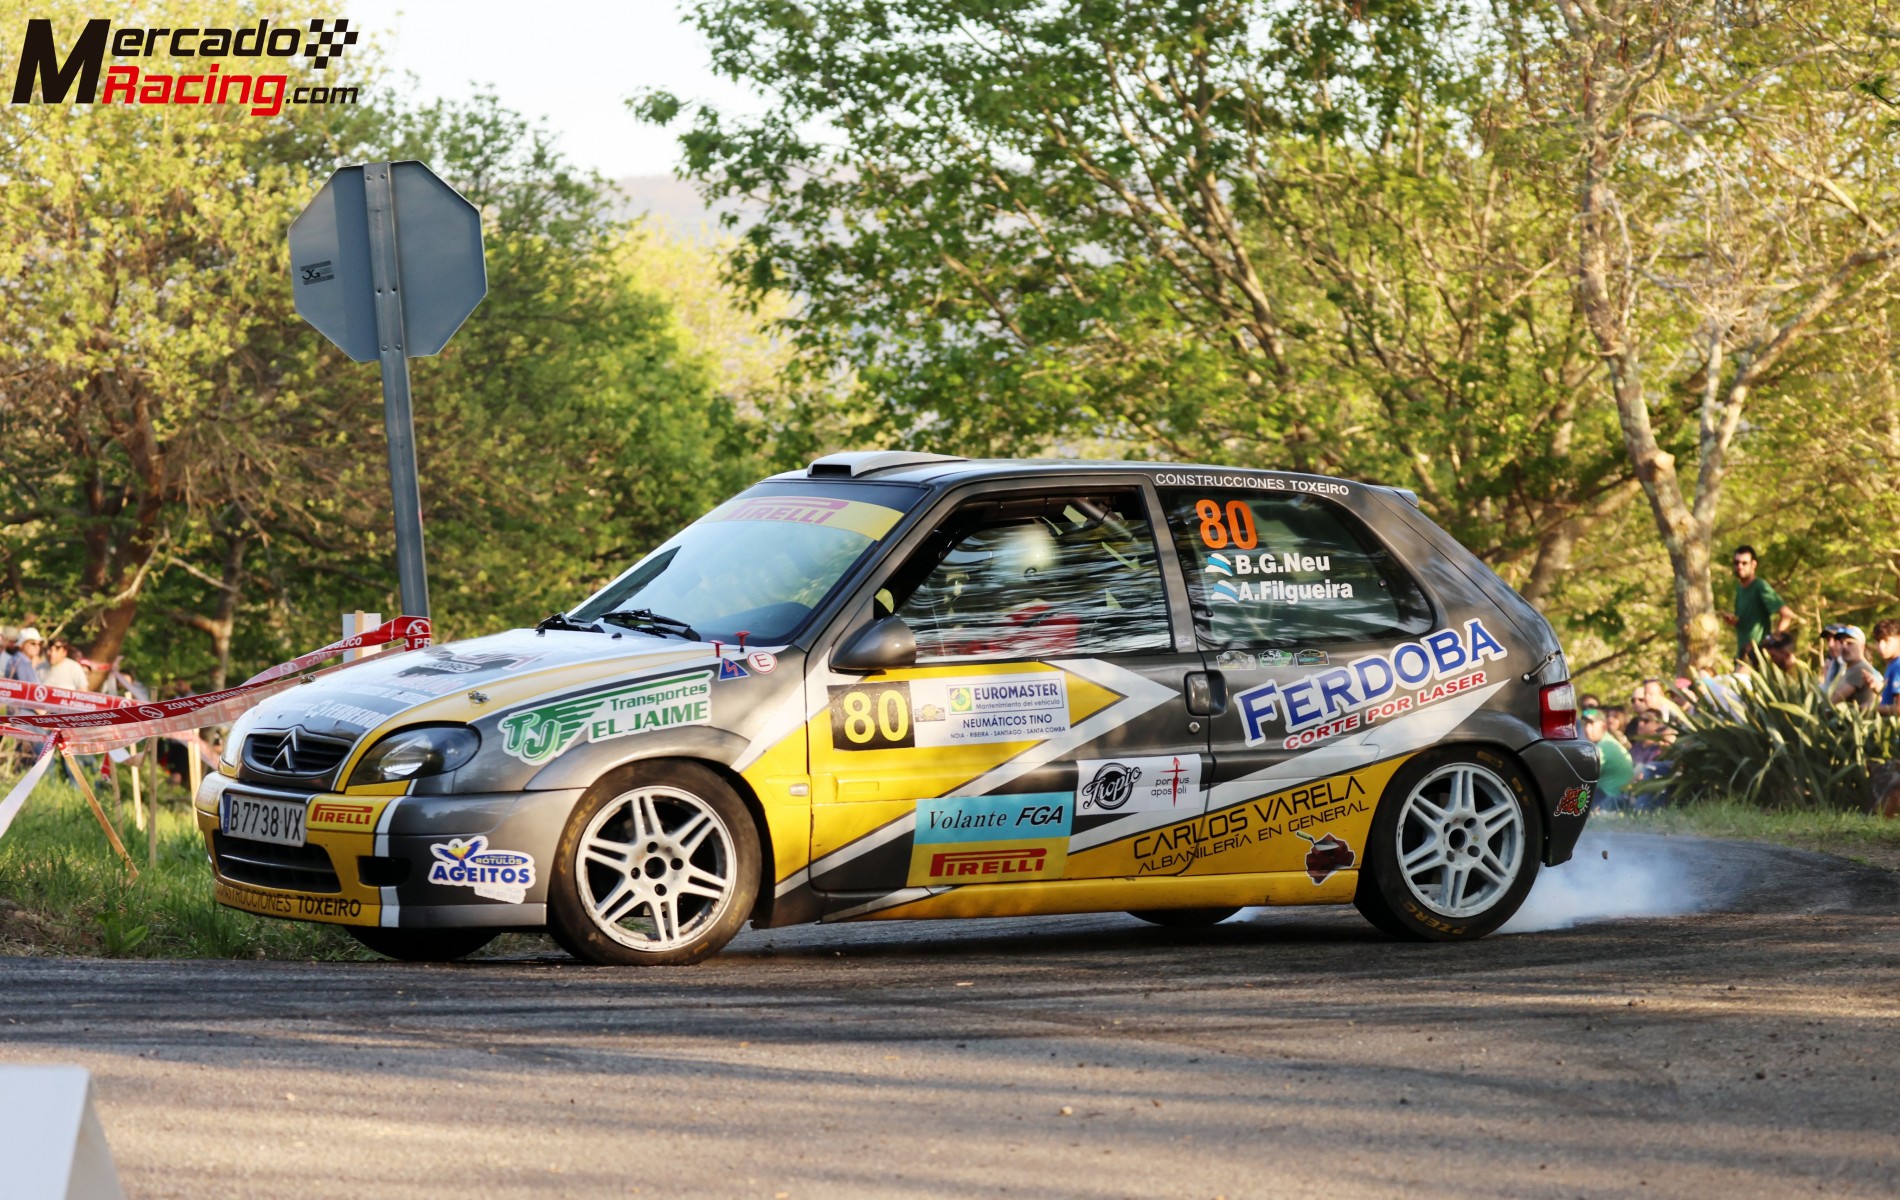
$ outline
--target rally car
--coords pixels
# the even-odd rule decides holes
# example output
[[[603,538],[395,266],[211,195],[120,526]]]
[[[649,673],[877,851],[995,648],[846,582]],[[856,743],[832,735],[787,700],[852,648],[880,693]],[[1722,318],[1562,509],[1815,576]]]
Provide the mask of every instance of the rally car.
[[[714,953],[741,929],[803,922],[1125,911],[1163,925],[1212,924],[1243,906],[1352,903],[1379,928],[1404,939],[1466,940],[1494,930],[1518,908],[1541,866],[1568,859],[1585,823],[1599,763],[1579,730],[1564,655],[1543,618],[1397,489],[1284,471],[1151,464],[1001,461],[875,450],[830,456],[760,483],[708,513],[579,605],[528,629],[369,659],[268,699],[240,719],[196,801],[222,903],[254,913],[341,924],[372,950],[407,960],[455,959],[506,930],[547,930],[576,957],[603,964],[687,963]]]

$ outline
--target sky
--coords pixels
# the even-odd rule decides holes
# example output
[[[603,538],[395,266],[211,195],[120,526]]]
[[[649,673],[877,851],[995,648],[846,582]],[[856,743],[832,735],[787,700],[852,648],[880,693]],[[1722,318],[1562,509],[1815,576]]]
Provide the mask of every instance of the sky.
[[[611,177],[670,174],[678,157],[674,133],[638,123],[622,102],[637,89],[658,86],[686,99],[710,101],[723,111],[758,112],[759,104],[745,89],[714,77],[701,35],[681,21],[678,6],[670,0],[545,0],[531,4],[459,0],[356,0],[333,8],[358,28],[375,33],[394,72],[416,75],[416,94],[425,99],[466,96],[473,83],[493,85],[504,105],[529,116],[546,118],[568,160]]]

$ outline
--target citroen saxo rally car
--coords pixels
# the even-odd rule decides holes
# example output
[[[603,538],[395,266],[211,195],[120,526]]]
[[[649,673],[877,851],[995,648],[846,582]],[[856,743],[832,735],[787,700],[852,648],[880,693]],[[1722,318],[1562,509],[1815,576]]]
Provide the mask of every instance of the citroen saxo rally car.
[[[239,720],[196,802],[222,903],[255,913],[345,925],[371,949],[402,959],[458,958],[505,930],[548,930],[575,956],[598,963],[684,963],[714,953],[741,928],[800,922],[1125,911],[1166,926],[1214,923],[1244,906],[1349,903],[1395,937],[1449,940],[1482,936],[1510,917],[1543,865],[1568,859],[1584,824],[1598,767],[1593,744],[1579,737],[1566,663],[1548,623],[1396,489],[1278,471],[1117,463],[979,461],[898,451],[834,455],[758,484],[704,516],[577,607],[524,630],[371,659],[266,700]]]

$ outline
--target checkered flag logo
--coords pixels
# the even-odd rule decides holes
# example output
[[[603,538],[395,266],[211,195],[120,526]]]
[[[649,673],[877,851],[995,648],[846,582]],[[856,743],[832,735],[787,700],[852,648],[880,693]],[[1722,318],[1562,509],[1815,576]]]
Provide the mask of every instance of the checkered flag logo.
[[[349,19],[338,19],[329,23],[322,19],[312,19],[310,23],[310,36],[304,52],[305,56],[313,60],[312,65],[314,69],[325,69],[332,58],[341,58],[346,46],[357,44],[359,32],[349,29]]]

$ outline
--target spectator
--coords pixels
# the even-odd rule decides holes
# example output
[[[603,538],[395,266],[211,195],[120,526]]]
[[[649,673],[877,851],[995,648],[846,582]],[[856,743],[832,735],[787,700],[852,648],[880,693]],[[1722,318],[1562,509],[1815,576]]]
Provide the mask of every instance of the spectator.
[[[43,676],[47,663],[42,651],[43,639],[38,629],[30,626],[21,630],[19,640],[19,653],[29,660],[37,676]],[[41,677],[37,682],[45,682]]]
[[[54,638],[48,646],[47,655],[47,666],[41,681],[49,686],[79,691],[89,691],[90,678],[87,671],[73,658],[71,643],[63,635]]]
[[[1900,716],[1900,620],[1888,618],[1877,622],[1873,629],[1876,649],[1884,665],[1883,684],[1876,709],[1885,716]]]
[[[32,662],[19,648],[22,631],[15,626],[0,627],[0,679],[31,683],[40,683],[38,673]]]
[[[1634,772],[1633,784],[1666,778],[1670,772],[1669,762],[1662,757],[1664,747],[1674,734],[1657,712],[1646,709],[1633,719],[1630,755]],[[1628,807],[1633,811],[1644,811],[1667,804],[1666,794],[1649,793],[1641,795],[1632,794]]]
[[[1873,711],[1878,702],[1882,685],[1882,679],[1865,657],[1865,634],[1858,626],[1846,626],[1842,635],[1842,668],[1828,697],[1835,705],[1856,704],[1864,711]]]
[[[1795,640],[1792,633],[1784,632],[1772,634],[1762,639],[1759,645],[1764,657],[1780,671],[1791,676],[1801,670],[1794,651]]]
[[[1834,684],[1839,680],[1843,665],[1841,642],[1846,626],[1835,624],[1823,627],[1824,640],[1824,654],[1821,687],[1823,695],[1831,694]]]
[[[1595,708],[1601,709],[1603,707],[1599,698],[1596,694],[1590,693],[1584,693],[1579,700],[1579,710]]]
[[[1630,718],[1630,710],[1625,706],[1611,706],[1604,710],[1609,734],[1627,751],[1629,747],[1628,735],[1627,731]]]
[[[1733,613],[1722,616],[1725,622],[1737,629],[1737,658],[1746,658],[1756,643],[1771,632],[1780,633],[1791,627],[1798,615],[1792,607],[1786,604],[1766,581],[1757,575],[1758,559],[1752,546],[1744,545],[1734,551],[1732,564],[1737,584]]]
[[[1595,807],[1600,811],[1619,811],[1627,805],[1629,789],[1634,775],[1634,766],[1629,753],[1610,733],[1607,715],[1599,708],[1592,706],[1582,711],[1584,735],[1597,746],[1600,760],[1600,770]]]
[[[1659,678],[1651,677],[1643,681],[1640,692],[1640,704],[1643,711],[1655,715],[1660,722],[1673,724],[1684,719],[1683,709],[1667,696]],[[1673,741],[1674,730],[1670,728],[1668,740]],[[1687,683],[1683,680],[1677,683]]]

